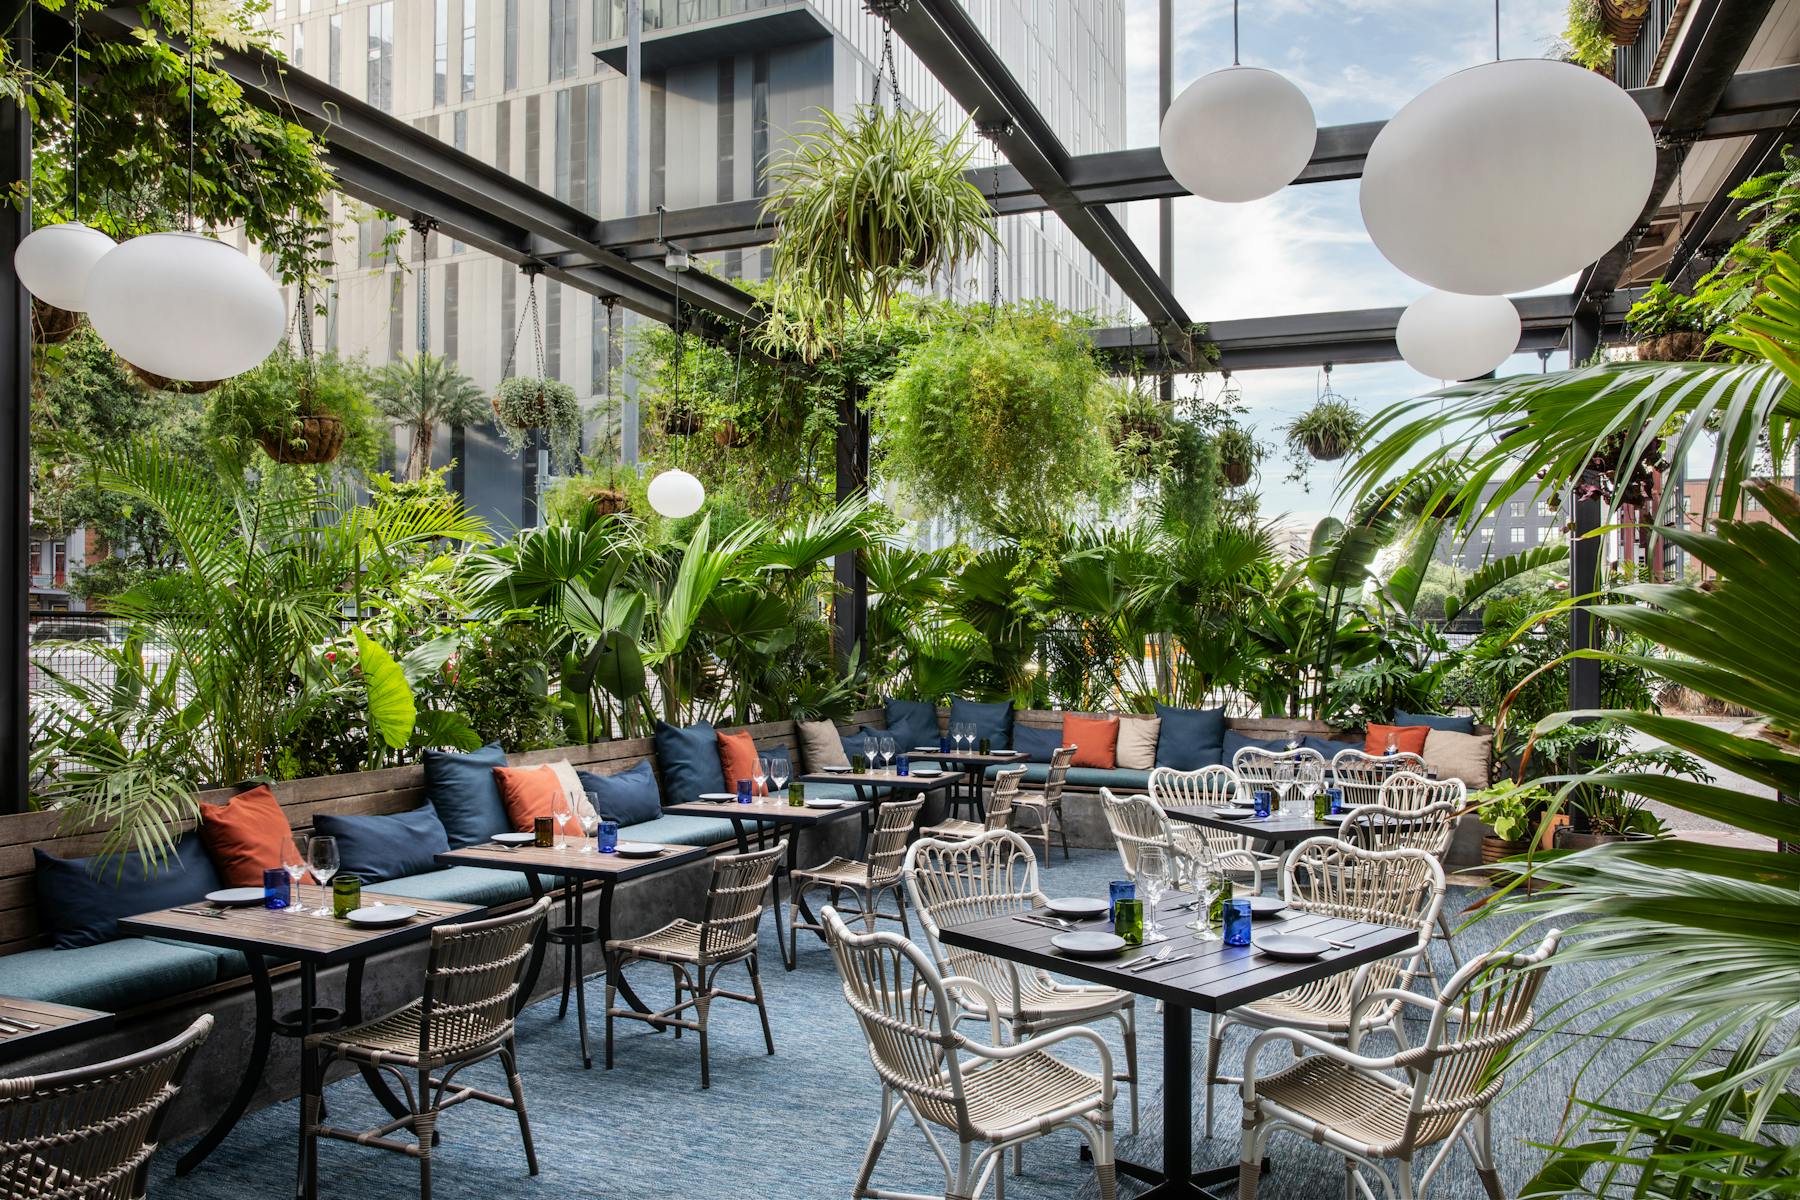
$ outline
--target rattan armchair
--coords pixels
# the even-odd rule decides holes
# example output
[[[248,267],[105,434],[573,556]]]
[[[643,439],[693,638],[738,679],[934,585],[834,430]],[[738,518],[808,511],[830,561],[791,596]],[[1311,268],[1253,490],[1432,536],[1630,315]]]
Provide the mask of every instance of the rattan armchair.
[[[1356,808],[1347,814],[1340,828],[1339,838],[1370,849],[1416,848],[1431,854],[1442,862],[1447,854],[1466,801],[1466,785],[1459,779],[1433,781],[1411,772],[1398,772],[1383,783],[1378,794],[1380,803]],[[1462,965],[1457,955],[1447,914],[1440,909],[1436,922],[1437,935],[1446,946],[1453,968]],[[1435,976],[1428,959],[1424,971]]]
[[[860,1023],[882,1091],[881,1115],[852,1190],[854,1199],[932,1200],[924,1195],[878,1189],[872,1182],[877,1161],[902,1110],[911,1116],[941,1162],[945,1176],[944,1200],[969,1200],[983,1193],[1001,1168],[1006,1150],[1062,1129],[1076,1130],[1091,1147],[1102,1200],[1115,1200],[1116,1186],[1112,1113],[1115,1095],[1109,1048],[1095,1031],[1073,1024],[1003,1046],[997,1006],[987,1001],[991,1042],[976,1040],[958,1030],[959,1015],[969,999],[984,997],[985,989],[973,979],[943,978],[919,948],[892,932],[855,934],[829,906],[822,915],[843,985],[843,995]],[[1099,1073],[1091,1073],[1050,1052],[1067,1043],[1084,1043],[1099,1059]],[[957,1145],[947,1148],[934,1130],[948,1132]]]
[[[320,1068],[311,1075],[319,1089],[302,1096],[302,1130],[313,1155],[318,1137],[331,1138],[405,1154],[419,1161],[421,1200],[429,1200],[438,1117],[446,1109],[472,1098],[516,1112],[530,1175],[538,1173],[515,1046],[514,1014],[519,986],[552,899],[544,897],[523,911],[494,918],[433,927],[421,998],[383,1016],[354,1027],[315,1034],[306,1040],[305,1052],[321,1056]],[[327,1068],[332,1061],[346,1061],[388,1072],[401,1085],[408,1112],[372,1129],[358,1132],[322,1124],[322,1087]],[[498,1057],[504,1070],[510,1094],[502,1097],[455,1081],[467,1067]],[[404,1129],[414,1140],[402,1141],[391,1136]]]
[[[1148,780],[1148,795],[1160,807],[1196,807],[1211,808],[1228,807],[1245,802],[1244,784],[1231,768],[1216,765],[1185,772],[1164,766],[1153,769]],[[1248,852],[1267,870],[1273,871],[1279,864],[1279,856],[1256,850],[1247,836],[1214,827],[1195,825],[1190,834],[1203,839],[1212,853],[1219,854],[1236,851]]]
[[[1045,866],[1050,860],[1050,836],[1053,831],[1059,836],[1065,860],[1069,859],[1069,846],[1063,819],[1062,798],[1066,777],[1077,747],[1072,746],[1061,746],[1053,752],[1042,790],[1035,792],[1021,791],[1014,801],[1015,810],[1031,812],[1036,818],[1036,824],[1020,831],[1026,838],[1042,842]]]
[[[1467,801],[1467,786],[1460,778],[1429,779],[1422,769],[1417,771],[1409,768],[1395,771],[1381,785],[1377,794],[1376,803],[1389,808],[1405,811],[1412,811],[1439,804],[1449,804],[1459,811]]]
[[[709,1013],[713,1000],[726,999],[752,1004],[758,1011],[768,1055],[776,1052],[759,974],[757,942],[764,897],[787,846],[785,838],[769,848],[736,855],[720,855],[711,860],[712,873],[701,922],[679,919],[641,937],[609,940],[605,948],[607,959],[605,1058],[608,1070],[614,1066],[614,1021],[620,1017],[644,1021],[656,1026],[696,1031],[699,1041],[702,1089],[710,1088]],[[617,1005],[615,980],[628,964],[640,961],[663,963],[672,969],[675,1003],[659,1012],[645,1013]],[[717,981],[724,967],[744,963],[753,989],[749,994],[723,990]],[[679,1015],[692,1008],[692,1019]]]
[[[831,904],[837,906],[845,892],[855,897],[865,928],[873,930],[878,919],[898,920],[904,934],[910,936],[906,899],[901,882],[901,868],[911,834],[924,801],[922,797],[913,800],[885,802],[880,808],[867,846],[867,861],[836,857],[819,866],[792,872],[790,879],[789,917],[790,961],[797,961],[799,930],[823,931],[822,924],[806,921],[802,904],[807,893],[815,889],[827,889]],[[892,894],[896,910],[892,913],[880,911],[879,902],[884,894]]]
[[[1242,1091],[1244,1116],[1240,1161],[1239,1200],[1256,1200],[1265,1150],[1273,1133],[1288,1129],[1345,1157],[1347,1194],[1378,1200],[1362,1170],[1367,1167],[1382,1184],[1382,1196],[1407,1200],[1423,1195],[1458,1138],[1467,1143],[1489,1200],[1505,1200],[1492,1151],[1490,1109],[1505,1084],[1504,1068],[1509,1051],[1533,1027],[1532,1005],[1561,934],[1553,929],[1530,954],[1491,953],[1457,971],[1435,1000],[1401,989],[1375,989],[1359,998],[1351,1028],[1362,1025],[1362,1011],[1389,1005],[1421,1008],[1429,1022],[1422,1044],[1378,1059],[1359,1054],[1354,1037],[1343,1047],[1296,1028],[1270,1029],[1254,1039],[1246,1055]],[[1267,1076],[1258,1071],[1258,1054],[1276,1042],[1286,1042],[1298,1060]],[[1415,1156],[1440,1142],[1441,1147],[1415,1182]],[[1396,1163],[1395,1181],[1376,1164],[1385,1159]]]
[[[962,841],[919,840],[907,852],[903,872],[908,897],[925,930],[927,943],[941,973],[978,981],[1017,1040],[1062,1027],[1104,1019],[1119,1021],[1127,1069],[1115,1078],[1131,1086],[1134,1134],[1138,1117],[1137,1058],[1134,997],[1131,993],[1095,985],[1060,982],[1044,971],[991,955],[946,946],[940,935],[943,928],[1005,913],[1030,911],[1047,903],[1038,889],[1037,862],[1032,848],[1014,832],[993,831]],[[964,1003],[964,1017],[986,1015],[987,999]],[[961,1003],[968,998],[952,986],[951,995]]]
[[[1326,776],[1326,765],[1323,755],[1314,749],[1298,747],[1282,751],[1272,751],[1256,747],[1245,747],[1235,753],[1231,766],[1242,783],[1241,800],[1247,805],[1256,790],[1272,790],[1278,805],[1290,799],[1293,791],[1307,785],[1323,786]]]
[[[1395,1003],[1358,1008],[1359,998],[1372,989],[1408,989],[1419,971],[1445,891],[1444,873],[1435,857],[1420,850],[1366,850],[1329,838],[1311,838],[1297,845],[1284,864],[1280,889],[1289,909],[1416,930],[1419,939],[1408,953],[1370,963],[1352,972],[1340,972],[1231,1010],[1211,1021],[1206,1056],[1206,1128],[1209,1138],[1213,1130],[1214,1084],[1239,1082],[1218,1072],[1224,1033],[1233,1023],[1261,1029],[1280,1027],[1301,1029],[1321,1037],[1346,1042],[1376,1028],[1387,1028],[1401,1046],[1405,1046],[1401,1007]]]
[[[1346,749],[1335,754],[1330,765],[1330,782],[1341,790],[1343,807],[1347,810],[1380,802],[1381,786],[1397,772],[1406,771],[1422,777],[1427,773],[1421,756],[1408,752],[1399,752],[1388,755],[1374,755],[1354,749]]]
[[[204,1013],[181,1033],[164,1043],[125,1057],[43,1075],[0,1078],[0,1200],[138,1200],[145,1195],[150,1160],[158,1148],[158,1135],[169,1105],[179,1093],[191,1057],[210,1032],[215,1018]]]
[[[1224,874],[1236,883],[1246,883],[1252,894],[1260,892],[1265,857],[1247,849],[1233,846],[1215,850],[1202,827],[1172,822],[1158,803],[1147,795],[1120,797],[1103,786],[1100,790],[1103,812],[1126,874],[1136,877],[1138,849],[1149,844],[1164,847],[1172,853]]]
[[[921,836],[943,840],[965,840],[993,830],[1003,830],[1011,827],[1014,802],[1018,795],[1025,768],[1021,766],[1002,769],[995,774],[983,821],[966,820],[951,818],[921,830]]]

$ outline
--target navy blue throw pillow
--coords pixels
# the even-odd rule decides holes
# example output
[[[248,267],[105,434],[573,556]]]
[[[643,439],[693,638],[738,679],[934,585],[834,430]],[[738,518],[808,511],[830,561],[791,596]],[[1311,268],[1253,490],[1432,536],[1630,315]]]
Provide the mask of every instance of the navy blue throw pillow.
[[[867,756],[870,752],[866,745],[867,738],[874,732],[869,730],[864,726],[858,726],[849,733],[840,735],[840,741],[845,755],[847,759],[857,755],[863,755]]]
[[[1014,704],[1011,700],[991,703],[979,703],[954,697],[950,704],[949,719],[952,723],[971,722],[975,725],[978,738],[989,739],[992,750],[1011,749]]]
[[[886,733],[895,737],[898,750],[907,751],[920,746],[937,747],[939,736],[939,726],[936,706],[927,702],[889,699],[885,708]]]
[[[1395,710],[1393,725],[1399,726],[1424,726],[1431,729],[1473,735],[1475,722],[1473,715],[1442,715],[1409,713],[1402,710]]]
[[[710,722],[704,721],[685,727],[676,727],[658,720],[654,732],[655,755],[664,785],[665,797],[669,803],[692,803],[703,793],[728,791],[724,777],[716,732]]]
[[[366,885],[442,869],[433,856],[449,849],[448,834],[435,809],[430,804],[411,811],[385,815],[358,815],[318,814],[313,820],[314,833],[329,835],[337,840],[340,874],[355,875]]]
[[[626,770],[612,775],[601,775],[585,771],[577,771],[583,789],[590,793],[601,816],[625,826],[657,819],[661,814],[661,801],[655,774],[649,759],[644,759]]]
[[[58,950],[95,946],[118,938],[118,919],[198,901],[223,885],[198,836],[191,833],[179,837],[173,850],[159,867],[132,851],[113,858],[61,858],[34,847],[34,879],[40,920],[51,934],[53,946]]]
[[[1318,751],[1324,758],[1328,768],[1337,753],[1350,749],[1361,751],[1365,744],[1363,740],[1337,740],[1311,735],[1302,738],[1303,747]]]
[[[1225,752],[1225,708],[1199,709],[1166,706],[1159,703],[1154,708],[1161,722],[1154,762],[1156,766],[1189,772],[1210,765],[1230,765],[1230,755]]]
[[[1253,739],[1228,728],[1223,735],[1222,759],[1223,765],[1231,766],[1238,750],[1251,747],[1277,752],[1285,751],[1288,747],[1289,738],[1277,738],[1265,740]]]
[[[1027,762],[1049,764],[1055,751],[1062,745],[1061,730],[1033,726],[1015,722],[1013,729],[1013,744],[1011,748],[1023,752]]]
[[[761,755],[769,760],[772,775],[783,768],[785,777],[791,780],[796,773],[793,762],[793,756],[789,747],[784,744],[761,750]]]
[[[486,842],[493,834],[512,831],[512,825],[493,773],[493,767],[507,765],[505,752],[497,741],[470,753],[427,749],[422,753],[427,798],[445,829],[450,849],[458,849]]]

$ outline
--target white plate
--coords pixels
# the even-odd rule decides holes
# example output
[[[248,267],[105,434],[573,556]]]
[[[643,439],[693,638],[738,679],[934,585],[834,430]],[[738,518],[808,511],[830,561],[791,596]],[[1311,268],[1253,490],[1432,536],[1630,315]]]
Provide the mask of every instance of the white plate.
[[[735,802],[737,798],[735,792],[708,792],[699,794],[698,799],[702,801],[717,802]]]
[[[911,753],[918,754],[929,754],[936,755],[950,753],[950,751],[943,750],[936,746],[916,746],[911,748]]]
[[[659,856],[665,852],[660,845],[622,841],[617,844],[616,851],[621,857],[632,858],[651,858]]]
[[[520,846],[532,844],[535,840],[535,833],[510,832],[492,835],[490,840],[503,845]]]
[[[1254,937],[1253,944],[1256,949],[1269,957],[1282,960],[1303,961],[1320,958],[1332,948],[1328,943],[1319,939],[1302,935],[1280,934],[1267,934]]]
[[[258,887],[242,887],[225,889],[209,893],[204,897],[209,902],[230,907],[250,906],[263,904],[266,898],[264,890]]]
[[[1223,808],[1214,809],[1214,815],[1224,819],[1245,819],[1255,817],[1254,809],[1233,807]]]
[[[345,919],[355,925],[370,927],[387,927],[401,924],[417,915],[417,910],[408,906],[383,904],[359,908],[348,913]]]
[[[935,778],[945,774],[944,770],[929,768],[913,768],[910,773],[912,776],[922,778]]]
[[[851,766],[847,765],[827,765],[822,767],[821,770],[828,773],[847,773],[851,770]]]
[[[1277,917],[1286,910],[1287,906],[1284,901],[1276,897],[1253,896],[1247,898],[1253,919],[1267,919]]]
[[[1075,919],[1095,919],[1109,912],[1111,904],[1105,900],[1081,897],[1049,899],[1046,906],[1053,915]]]
[[[838,799],[809,799],[805,801],[804,807],[812,809],[836,809],[844,807],[849,801]]]
[[[1064,932],[1052,936],[1050,940],[1053,947],[1073,958],[1098,959],[1115,957],[1126,949],[1127,944],[1123,938],[1111,933],[1097,932]]]

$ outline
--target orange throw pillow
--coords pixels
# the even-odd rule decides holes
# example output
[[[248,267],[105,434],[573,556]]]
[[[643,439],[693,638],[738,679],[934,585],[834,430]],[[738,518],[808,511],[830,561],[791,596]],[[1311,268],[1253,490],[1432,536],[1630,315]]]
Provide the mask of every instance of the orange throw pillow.
[[[555,816],[557,803],[566,796],[558,773],[549,764],[535,767],[493,767],[493,773],[509,818],[515,830],[522,832],[534,832],[535,818]],[[571,814],[560,822],[559,832],[566,835],[583,836],[579,824]]]
[[[1370,723],[1367,728],[1364,752],[1376,756],[1387,754],[1390,734],[1394,740],[1397,752],[1401,752],[1422,755],[1429,731],[1429,726],[1395,726]]]
[[[1066,714],[1063,723],[1062,741],[1065,746],[1072,745],[1076,747],[1071,766],[1113,770],[1116,766],[1116,751],[1120,720],[1116,716],[1094,717]]]
[[[277,800],[266,785],[259,785],[232,797],[225,805],[203,805],[200,836],[223,884],[232,887],[262,887],[265,869],[285,866],[284,857],[294,833]]]
[[[766,792],[766,780],[763,789],[756,788],[754,779],[760,753],[749,732],[727,733],[719,731],[716,735],[721,765],[726,790],[735,792],[739,780],[747,779],[752,781],[753,792]]]

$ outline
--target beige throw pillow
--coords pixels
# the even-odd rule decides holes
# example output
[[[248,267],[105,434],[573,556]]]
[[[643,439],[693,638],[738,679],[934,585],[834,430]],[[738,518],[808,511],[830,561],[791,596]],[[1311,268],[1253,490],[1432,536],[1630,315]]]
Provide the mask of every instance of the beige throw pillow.
[[[1148,771],[1154,767],[1161,722],[1160,718],[1123,715],[1120,720],[1116,749],[1116,763],[1119,768]]]
[[[1442,779],[1456,778],[1462,780],[1471,791],[1488,786],[1493,738],[1491,734],[1469,734],[1433,729],[1427,735],[1422,756],[1427,769]]]
[[[591,815],[593,810],[576,770],[569,760],[565,759],[548,763],[572,806],[572,811],[583,817]]]
[[[807,771],[816,772],[834,766],[846,768],[850,765],[835,724],[829,721],[797,722],[797,733],[801,746]]]

